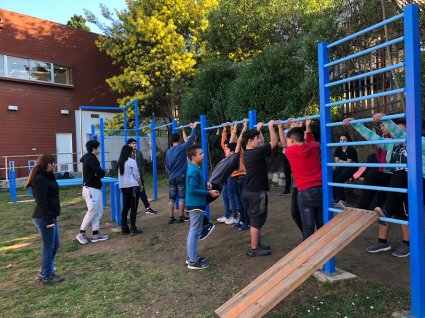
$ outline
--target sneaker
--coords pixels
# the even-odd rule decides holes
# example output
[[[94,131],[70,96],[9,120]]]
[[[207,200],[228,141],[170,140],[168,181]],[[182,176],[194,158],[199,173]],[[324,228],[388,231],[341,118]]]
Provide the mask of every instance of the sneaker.
[[[388,243],[384,243],[377,241],[369,246],[366,250],[369,253],[376,253],[390,250],[391,248],[390,244]]]
[[[128,226],[122,226],[121,229],[121,234],[130,234],[130,230]]]
[[[209,225],[204,226],[201,233],[199,237],[201,241],[205,239],[212,233],[215,228],[215,225],[211,223],[207,224]]]
[[[232,217],[229,217],[225,222],[225,224],[230,225],[235,224],[239,222],[236,218]]]
[[[239,231],[244,231],[249,229],[250,227],[250,225],[246,223],[242,224],[239,228]]]
[[[147,207],[145,213],[148,214],[152,214],[150,215],[157,214],[157,211],[156,211],[150,207]]]
[[[406,244],[403,242],[397,250],[392,253],[393,256],[401,258],[406,257],[410,255],[410,246]]]
[[[168,224],[172,224],[176,222],[176,220],[174,216],[173,217],[169,217]]]
[[[198,256],[198,260],[196,261],[201,262],[206,262],[207,260],[207,258],[200,256]],[[187,265],[189,264],[189,260],[187,259],[186,258],[185,264]]]
[[[78,233],[76,236],[76,238],[80,244],[84,245],[89,243],[89,242],[85,233]]]
[[[347,207],[347,202],[343,200],[339,200],[334,206],[335,208],[344,209]]]
[[[239,221],[240,222],[238,222],[234,224],[233,223],[233,228],[238,229],[243,225],[243,223]]]
[[[262,247],[258,247],[255,249],[251,249],[253,248],[249,247],[247,253],[248,255],[252,257],[261,256],[266,256],[271,254],[271,250],[269,249],[263,249]]]
[[[285,190],[277,195],[281,196],[291,196],[291,191],[289,190]]]
[[[100,234],[97,234],[93,235],[92,240],[91,238],[91,242],[95,242],[108,240],[109,239],[109,235],[105,234],[106,235],[103,235],[99,233]]]
[[[130,236],[133,236],[144,233],[141,231],[143,230],[140,230],[135,227],[136,228],[131,228],[130,231]]]
[[[191,219],[185,216],[182,217],[179,217],[178,222],[179,223],[184,223],[189,221]]]
[[[48,279],[44,280],[42,278],[41,282],[43,285],[47,285],[60,283],[64,281],[64,278],[58,275],[52,274]]]
[[[206,261],[202,262],[198,260],[194,262],[189,262],[187,266],[190,269],[207,269],[209,266],[207,262]]]
[[[221,223],[225,223],[226,222],[228,218],[224,216],[217,218],[217,222]]]

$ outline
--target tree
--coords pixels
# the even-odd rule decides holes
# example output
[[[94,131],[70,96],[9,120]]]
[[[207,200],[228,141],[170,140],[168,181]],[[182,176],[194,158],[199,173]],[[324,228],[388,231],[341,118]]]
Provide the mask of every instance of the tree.
[[[72,27],[81,29],[86,31],[90,31],[90,29],[86,24],[86,19],[81,15],[74,14],[67,23],[67,25]]]
[[[176,113],[195,73],[197,62],[202,52],[203,44],[198,34],[208,26],[207,15],[210,9],[216,5],[216,0],[205,0],[201,1],[193,0],[127,0],[128,9],[117,12],[118,20],[113,19],[108,9],[102,6],[102,15],[111,21],[111,26],[102,25],[90,12],[86,12],[89,21],[97,24],[105,32],[105,36],[101,36],[97,42],[99,48],[113,58],[114,62],[121,67],[122,73],[106,80],[113,90],[124,95],[118,102],[122,105],[137,99],[143,107],[144,113],[149,115],[153,112],[162,117],[172,118]]]

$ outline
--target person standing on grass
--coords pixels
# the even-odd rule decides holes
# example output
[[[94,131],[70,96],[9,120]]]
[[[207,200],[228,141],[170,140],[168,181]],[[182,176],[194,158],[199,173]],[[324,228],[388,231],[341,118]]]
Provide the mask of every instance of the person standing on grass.
[[[261,237],[261,227],[265,224],[267,217],[267,212],[268,202],[267,191],[269,191],[269,185],[266,158],[271,155],[272,150],[277,146],[278,141],[276,133],[274,129],[274,119],[268,122],[268,127],[270,134],[270,142],[265,144],[261,134],[262,122],[257,124],[257,129],[250,129],[243,133],[243,137],[246,145],[246,149],[243,157],[246,170],[245,182],[242,194],[242,199],[248,212],[250,219],[250,233],[251,239],[250,246],[247,252],[249,256],[265,256],[271,254],[270,247],[262,244]]]
[[[54,273],[54,258],[60,245],[60,234],[59,225],[57,219],[60,213],[59,187],[54,175],[54,171],[56,166],[54,156],[50,155],[39,155],[36,166],[32,168],[27,182],[25,188],[31,187],[36,204],[32,214],[33,222],[40,234],[42,242],[42,262],[39,274],[36,279],[43,284],[55,284],[64,281],[63,277],[59,276]]]
[[[119,187],[123,195],[123,207],[121,213],[121,234],[129,234],[132,236],[142,233],[142,231],[137,229],[136,224],[136,219],[139,196],[139,192],[143,191],[142,184],[136,161],[131,158],[134,149],[128,145],[123,145],[118,162],[118,173]],[[127,217],[129,209],[131,209],[130,216],[130,229],[128,226],[127,221]]]
[[[89,242],[85,232],[91,223],[93,234],[91,242],[103,241],[109,239],[109,235],[103,235],[99,233],[100,221],[103,213],[102,190],[101,192],[102,184],[101,178],[105,177],[105,171],[100,166],[99,161],[96,156],[100,153],[100,143],[95,140],[89,140],[86,144],[87,153],[82,156],[80,160],[83,165],[83,188],[82,195],[87,205],[88,210],[87,211],[80,227],[80,231],[76,236],[76,238],[80,244],[84,245]]]
[[[186,209],[190,216],[190,226],[187,238],[187,267],[190,269],[205,269],[209,266],[205,258],[198,255],[198,241],[200,238],[203,226],[204,214],[206,210],[207,195],[213,198],[219,197],[220,193],[218,190],[207,190],[207,186],[203,177],[201,166],[204,159],[204,154],[200,145],[192,145],[187,148],[187,156],[191,162],[188,167],[186,179]]]
[[[137,151],[137,146],[136,139],[132,138],[129,138],[127,142],[128,146],[132,147],[133,150],[131,158],[135,160],[136,161],[138,170],[140,175],[141,185],[141,190],[139,194],[139,196],[144,205],[146,214],[157,214],[157,210],[156,212],[150,205],[149,201],[147,197],[146,190],[144,185],[143,174],[143,161],[144,161],[142,152],[138,150]]]
[[[183,143],[180,142],[180,135],[177,133],[172,134],[171,143],[172,141],[172,146],[166,153],[166,168],[169,179],[169,198],[168,207],[169,217],[168,224],[172,224],[177,221],[174,216],[174,207],[176,198],[177,196],[179,200],[178,223],[183,223],[189,220],[184,216],[185,202],[185,195],[187,162],[186,151],[189,146],[192,145],[195,139],[197,122],[189,124],[192,130],[187,140]]]

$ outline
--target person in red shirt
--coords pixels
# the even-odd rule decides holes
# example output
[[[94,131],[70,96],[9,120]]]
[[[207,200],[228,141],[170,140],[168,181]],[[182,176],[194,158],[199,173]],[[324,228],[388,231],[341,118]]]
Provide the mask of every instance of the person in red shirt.
[[[322,180],[320,150],[320,144],[315,141],[310,129],[311,120],[307,120],[305,134],[301,127],[296,127],[289,130],[286,139],[287,144],[286,155],[290,163],[294,177],[298,190],[298,204],[302,222],[303,239],[306,239],[313,234],[316,228],[320,228],[323,224],[322,189]]]

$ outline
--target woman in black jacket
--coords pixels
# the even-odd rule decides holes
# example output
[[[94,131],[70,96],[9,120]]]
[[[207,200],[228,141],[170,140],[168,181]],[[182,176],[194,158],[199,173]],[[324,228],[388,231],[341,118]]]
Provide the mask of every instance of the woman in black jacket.
[[[35,199],[36,203],[32,216],[33,222],[40,234],[42,242],[42,263],[38,280],[43,284],[54,284],[63,281],[63,278],[54,274],[54,258],[60,244],[60,233],[57,218],[60,213],[59,188],[53,172],[55,169],[55,158],[51,155],[40,155],[37,160],[37,165],[31,171],[27,182],[25,188],[32,187],[33,195]]]

